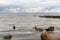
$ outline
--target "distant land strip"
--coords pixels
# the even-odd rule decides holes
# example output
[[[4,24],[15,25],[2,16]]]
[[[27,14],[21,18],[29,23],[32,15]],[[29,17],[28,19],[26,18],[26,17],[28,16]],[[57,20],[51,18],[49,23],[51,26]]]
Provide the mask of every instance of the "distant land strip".
[[[46,15],[44,16],[38,16],[40,17],[51,18],[60,18],[60,16],[52,16]]]

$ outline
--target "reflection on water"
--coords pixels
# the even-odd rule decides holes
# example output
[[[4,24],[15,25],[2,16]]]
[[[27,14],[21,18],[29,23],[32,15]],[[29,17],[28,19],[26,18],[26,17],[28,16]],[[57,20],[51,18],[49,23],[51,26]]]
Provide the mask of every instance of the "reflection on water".
[[[59,25],[60,27],[60,19],[46,18],[42,18],[38,17],[38,15],[37,13],[35,17],[34,14],[0,14],[0,40],[3,40],[3,36],[9,34],[11,34],[13,36],[12,40],[41,40],[40,35],[40,33],[38,32],[33,31],[33,27],[36,25],[40,25],[44,28],[46,28],[50,26],[52,23],[53,27],[54,25],[56,30],[55,31],[59,31],[60,29]],[[16,29],[14,32],[12,28],[15,23]],[[60,34],[58,32],[56,33]]]

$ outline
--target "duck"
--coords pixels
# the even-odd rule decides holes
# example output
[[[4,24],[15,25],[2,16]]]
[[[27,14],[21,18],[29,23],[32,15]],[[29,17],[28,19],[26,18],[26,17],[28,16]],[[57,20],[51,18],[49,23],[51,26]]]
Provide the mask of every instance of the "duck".
[[[16,28],[14,24],[13,29],[14,31]]]

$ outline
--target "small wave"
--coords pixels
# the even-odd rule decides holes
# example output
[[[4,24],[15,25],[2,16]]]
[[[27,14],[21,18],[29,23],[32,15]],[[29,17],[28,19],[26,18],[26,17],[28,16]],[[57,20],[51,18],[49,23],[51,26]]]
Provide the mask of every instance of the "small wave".
[[[20,32],[15,31],[10,33],[14,34],[33,34],[35,32],[21,32]]]

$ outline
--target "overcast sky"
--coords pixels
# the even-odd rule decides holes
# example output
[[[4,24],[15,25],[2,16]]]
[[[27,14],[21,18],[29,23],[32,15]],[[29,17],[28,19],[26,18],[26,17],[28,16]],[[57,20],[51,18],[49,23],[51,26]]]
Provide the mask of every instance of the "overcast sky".
[[[40,12],[55,12],[60,13],[60,0],[0,0],[0,13],[23,13],[27,12],[27,13]]]

